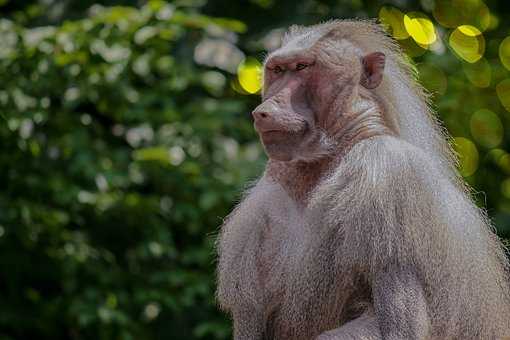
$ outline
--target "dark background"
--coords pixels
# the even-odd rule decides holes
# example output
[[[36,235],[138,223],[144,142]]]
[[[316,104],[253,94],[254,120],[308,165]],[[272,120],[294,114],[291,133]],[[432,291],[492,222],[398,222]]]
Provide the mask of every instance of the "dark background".
[[[451,135],[460,158],[459,171],[474,188],[473,195],[479,205],[486,208],[501,237],[510,239],[510,133],[510,2],[505,0],[399,1],[351,0],[329,1],[224,0],[140,1],[0,0],[0,339],[229,339],[231,323],[214,305],[214,239],[224,216],[229,212],[244,187],[261,173],[265,159],[251,125],[249,112],[257,103],[255,72],[267,48],[274,44],[282,28],[292,24],[310,24],[333,18],[380,17],[407,52],[425,87],[431,91],[434,106]],[[434,44],[418,46],[424,35],[402,25],[404,14],[434,25]],[[460,25],[470,25],[466,32],[455,28]]]

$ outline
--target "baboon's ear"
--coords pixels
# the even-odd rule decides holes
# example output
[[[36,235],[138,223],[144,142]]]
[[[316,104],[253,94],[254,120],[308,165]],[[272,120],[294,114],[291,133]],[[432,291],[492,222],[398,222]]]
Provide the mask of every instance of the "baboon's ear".
[[[362,57],[362,73],[360,82],[364,87],[368,89],[372,89],[376,88],[380,84],[382,80],[385,63],[385,54],[381,52],[373,52]]]

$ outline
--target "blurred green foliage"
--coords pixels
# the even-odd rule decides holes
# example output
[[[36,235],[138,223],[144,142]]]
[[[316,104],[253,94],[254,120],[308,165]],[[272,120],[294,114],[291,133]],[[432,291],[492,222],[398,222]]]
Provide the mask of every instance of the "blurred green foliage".
[[[248,114],[259,98],[242,91],[235,76],[237,65],[247,55],[261,58],[264,48],[272,43],[266,38],[292,23],[310,24],[332,17],[377,17],[383,4],[397,7],[403,11],[423,11],[432,18],[434,0],[381,2],[373,0],[303,1],[299,6],[293,1],[256,0],[233,2],[225,0],[137,1],[120,0],[98,1],[28,1],[0,0],[0,227],[0,339],[229,339],[230,323],[214,305],[214,239],[219,225],[239,196],[244,185],[262,172],[264,159]],[[510,137],[507,133],[510,116],[504,106],[510,96],[509,73],[499,55],[502,40],[509,35],[508,2],[485,1],[499,24],[484,33],[486,46],[483,62],[471,64],[459,59],[447,45],[449,31],[434,22],[443,45],[443,51],[421,51],[409,38],[399,41],[413,58],[425,86],[435,93],[433,99],[447,128],[457,139],[464,173],[479,194],[475,195],[481,205],[488,208],[501,236],[510,237]]]
[[[0,20],[1,41],[0,58],[2,121],[0,125],[1,150],[0,239],[0,332],[7,338],[89,339],[206,338],[225,338],[229,332],[223,316],[215,312],[213,288],[214,276],[213,235],[238,193],[239,185],[259,172],[249,164],[261,156],[250,123],[246,117],[247,103],[228,89],[225,75],[196,65],[193,61],[194,47],[210,25],[235,31],[243,30],[244,25],[235,20],[220,20],[201,15],[192,9],[152,1],[140,8],[122,7],[96,8],[85,19],[64,22],[57,26],[25,27],[14,21]]]

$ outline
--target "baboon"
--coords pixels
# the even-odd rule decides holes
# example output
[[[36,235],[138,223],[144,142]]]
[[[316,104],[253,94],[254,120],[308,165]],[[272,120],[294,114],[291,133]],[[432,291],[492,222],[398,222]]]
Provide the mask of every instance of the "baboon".
[[[283,38],[281,47],[268,55],[265,61],[262,103],[253,111],[254,125],[269,158],[264,173],[224,222],[217,243],[219,256],[217,296],[220,306],[232,315],[234,340],[275,339],[307,340],[312,339],[499,339],[510,336],[510,296],[508,263],[502,245],[492,230],[486,214],[475,205],[466,186],[455,169],[455,159],[445,132],[435,119],[424,90],[418,85],[412,68],[395,42],[373,21],[336,20],[309,27],[292,26]]]

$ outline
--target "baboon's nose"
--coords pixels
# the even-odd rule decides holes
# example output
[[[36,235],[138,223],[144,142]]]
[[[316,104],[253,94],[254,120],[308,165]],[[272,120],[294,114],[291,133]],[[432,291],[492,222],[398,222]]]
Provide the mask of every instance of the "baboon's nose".
[[[253,117],[255,121],[259,121],[268,120],[266,119],[270,116],[269,115],[267,112],[259,111],[256,110],[252,112]]]

